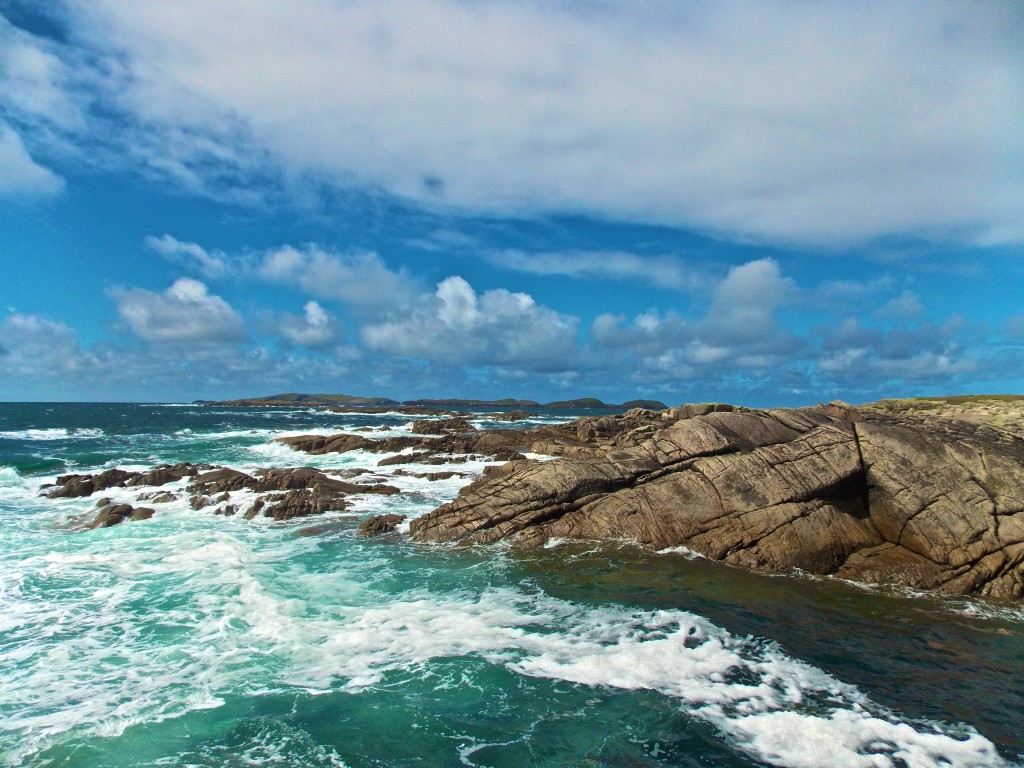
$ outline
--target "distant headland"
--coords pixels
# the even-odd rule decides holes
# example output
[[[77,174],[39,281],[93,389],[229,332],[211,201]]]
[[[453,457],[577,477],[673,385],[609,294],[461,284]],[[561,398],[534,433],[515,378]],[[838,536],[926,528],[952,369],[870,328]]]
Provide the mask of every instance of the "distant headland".
[[[326,394],[282,393],[266,396],[219,401],[197,400],[193,404],[215,406],[269,407],[276,406],[340,407],[361,409],[386,407],[407,408],[547,408],[574,410],[587,409],[628,410],[634,408],[642,408],[652,410],[663,410],[668,406],[657,400],[641,399],[632,400],[619,404],[608,404],[596,398],[588,397],[542,403],[534,400],[509,398],[493,400],[465,399],[422,399],[399,401],[384,397],[370,397],[341,394]]]

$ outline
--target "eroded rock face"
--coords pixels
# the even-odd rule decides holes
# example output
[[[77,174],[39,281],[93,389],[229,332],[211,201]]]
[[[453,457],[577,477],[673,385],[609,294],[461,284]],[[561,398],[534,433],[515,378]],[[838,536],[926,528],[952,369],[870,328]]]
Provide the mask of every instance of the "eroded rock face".
[[[696,411],[643,412],[575,422],[576,442],[567,434],[548,438],[564,457],[547,462],[513,461],[464,489],[458,499],[411,523],[411,535],[417,540],[486,543],[508,538],[525,545],[539,545],[554,537],[633,540],[658,548],[685,546],[712,559],[769,572],[794,569],[872,582],[893,582],[924,589],[1014,598],[1024,597],[1024,439],[988,426],[952,421],[861,414],[840,403],[811,409],[754,411],[713,406]]]

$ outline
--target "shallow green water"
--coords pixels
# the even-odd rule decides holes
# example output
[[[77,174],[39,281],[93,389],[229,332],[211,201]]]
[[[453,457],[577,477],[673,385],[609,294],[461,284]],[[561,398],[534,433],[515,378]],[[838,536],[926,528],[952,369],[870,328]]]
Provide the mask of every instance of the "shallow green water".
[[[331,534],[297,537],[305,522],[278,524],[213,516],[179,501],[159,505],[152,520],[74,534],[57,525],[94,501],[40,499],[39,487],[58,473],[191,460],[251,469],[263,466],[375,467],[376,455],[307,457],[268,442],[277,435],[371,427],[400,435],[407,416],[326,414],[304,410],[199,408],[186,406],[1,404],[0,411],[0,754],[3,764],[31,766],[563,766],[954,766],[1020,764],[1024,741],[1024,610],[970,601],[894,594],[827,580],[759,576],[678,553],[652,553],[629,545],[601,547],[571,543],[535,552],[416,545],[400,539],[363,540],[354,536],[359,517],[387,510],[420,515],[453,496],[466,478],[437,482],[391,475],[403,495],[358,497]],[[134,492],[118,488],[105,494],[131,501]]]

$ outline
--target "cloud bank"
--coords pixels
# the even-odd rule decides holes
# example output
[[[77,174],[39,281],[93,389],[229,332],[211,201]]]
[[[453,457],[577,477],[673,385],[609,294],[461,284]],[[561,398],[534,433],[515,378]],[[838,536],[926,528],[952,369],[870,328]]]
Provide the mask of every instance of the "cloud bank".
[[[693,228],[726,238],[833,248],[893,237],[976,243],[1019,243],[1024,237],[1024,48],[1024,11],[1017,2],[794,3],[781,2],[603,3],[428,0],[324,2],[320,0],[137,0],[97,0],[65,6],[69,45],[35,39],[36,65],[17,68],[8,102],[20,101],[22,117],[72,124],[67,69],[85,64],[88,76],[73,78],[106,113],[117,115],[134,161],[195,191],[218,191],[246,200],[270,184],[305,178],[348,189],[382,190],[425,207],[474,213],[572,213]]]

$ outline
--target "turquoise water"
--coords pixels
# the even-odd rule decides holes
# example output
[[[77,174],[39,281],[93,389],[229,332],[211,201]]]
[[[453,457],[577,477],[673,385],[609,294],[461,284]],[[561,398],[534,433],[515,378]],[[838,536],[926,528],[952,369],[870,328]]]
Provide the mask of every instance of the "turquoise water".
[[[184,499],[159,505],[152,520],[75,533],[59,524],[93,506],[92,499],[47,500],[38,493],[56,474],[199,460],[244,469],[308,465],[331,469],[375,467],[378,456],[359,453],[311,458],[269,442],[278,435],[371,428],[369,435],[402,434],[408,416],[331,414],[299,409],[242,409],[147,405],[0,404],[0,764],[23,766],[809,766],[953,766],[1022,764],[1024,743],[1024,609],[974,601],[901,594],[828,580],[754,575],[678,552],[650,553],[635,547],[566,543],[541,551],[416,545],[402,539],[361,540],[354,535],[360,517],[385,511],[421,515],[454,496],[467,477],[435,482],[379,471],[402,495],[357,497],[326,535],[297,536],[310,520],[275,523],[227,518],[192,510]],[[103,494],[130,502],[141,489],[112,489]],[[452,465],[471,473],[483,464]]]

